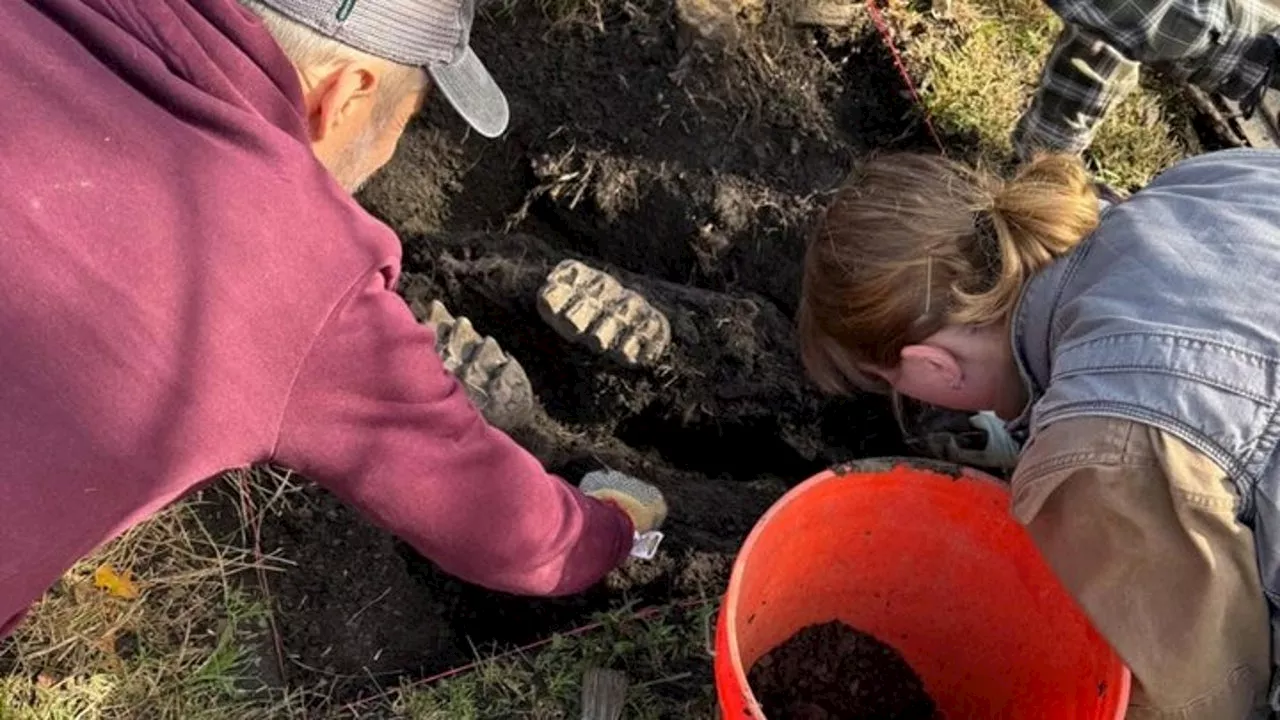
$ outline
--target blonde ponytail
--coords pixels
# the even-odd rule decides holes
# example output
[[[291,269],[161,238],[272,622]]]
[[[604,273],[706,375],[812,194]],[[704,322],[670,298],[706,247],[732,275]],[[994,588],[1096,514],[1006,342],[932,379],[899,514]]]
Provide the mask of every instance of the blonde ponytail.
[[[977,177],[989,197],[989,206],[978,211],[976,223],[978,245],[994,241],[998,248],[999,271],[973,277],[986,287],[966,288],[964,282],[957,286],[952,321],[961,324],[982,324],[1000,319],[1012,312],[1026,281],[1074,247],[1096,227],[1099,213],[1097,195],[1081,162],[1073,156],[1041,155],[1030,161],[1008,182],[985,174]]]
[[[1098,198],[1078,157],[1050,155],[1034,158],[1009,181],[938,156],[902,153],[872,158],[856,169],[829,207],[811,239],[806,255],[799,321],[802,355],[809,372],[823,387],[838,391],[872,386],[866,368],[896,368],[902,347],[921,341],[949,324],[984,325],[1008,319],[1027,281],[1086,237],[1098,223]]]

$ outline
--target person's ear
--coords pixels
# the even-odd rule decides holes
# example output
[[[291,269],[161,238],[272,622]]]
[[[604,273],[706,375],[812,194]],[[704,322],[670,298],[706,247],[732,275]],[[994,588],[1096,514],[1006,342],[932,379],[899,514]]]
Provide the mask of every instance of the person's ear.
[[[963,380],[963,375],[959,362],[950,351],[933,345],[916,344],[904,347],[900,354],[903,370],[911,368],[913,372],[920,372],[937,378],[945,382],[948,387],[958,388]]]
[[[960,363],[950,351],[936,346],[919,344],[906,346],[901,351],[895,386],[900,392],[936,405],[949,395],[962,388],[964,379]]]
[[[305,102],[307,110],[308,129],[313,143],[324,143],[335,137],[354,137],[354,131],[367,120],[374,103],[379,76],[370,68],[361,63],[351,62],[342,65],[310,84],[305,85]]]

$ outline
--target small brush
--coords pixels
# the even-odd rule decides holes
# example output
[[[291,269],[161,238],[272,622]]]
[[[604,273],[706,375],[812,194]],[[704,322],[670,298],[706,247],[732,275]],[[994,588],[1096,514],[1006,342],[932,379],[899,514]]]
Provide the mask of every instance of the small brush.
[[[629,683],[626,675],[621,672],[599,668],[589,668],[584,675],[582,691],[582,720],[620,720]]]

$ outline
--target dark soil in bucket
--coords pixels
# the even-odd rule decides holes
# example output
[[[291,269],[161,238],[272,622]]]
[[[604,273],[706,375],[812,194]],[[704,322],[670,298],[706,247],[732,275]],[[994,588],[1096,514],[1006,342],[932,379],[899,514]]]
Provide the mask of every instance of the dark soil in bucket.
[[[921,680],[898,652],[874,637],[838,621],[806,627],[759,660],[749,672],[750,686],[769,720],[931,720],[937,716],[934,703],[925,691]]]

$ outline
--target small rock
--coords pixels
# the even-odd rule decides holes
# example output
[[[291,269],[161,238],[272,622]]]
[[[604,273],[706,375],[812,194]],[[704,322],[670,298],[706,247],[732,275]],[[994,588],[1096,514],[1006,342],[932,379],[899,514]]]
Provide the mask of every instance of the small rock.
[[[793,0],[792,21],[795,25],[840,28],[848,27],[854,25],[861,11],[860,6],[851,0]]]
[[[762,0],[676,0],[677,17],[679,21],[679,32],[681,49],[696,47],[706,50],[715,47],[722,49],[736,45],[742,38],[744,29],[762,24],[768,9]]]

